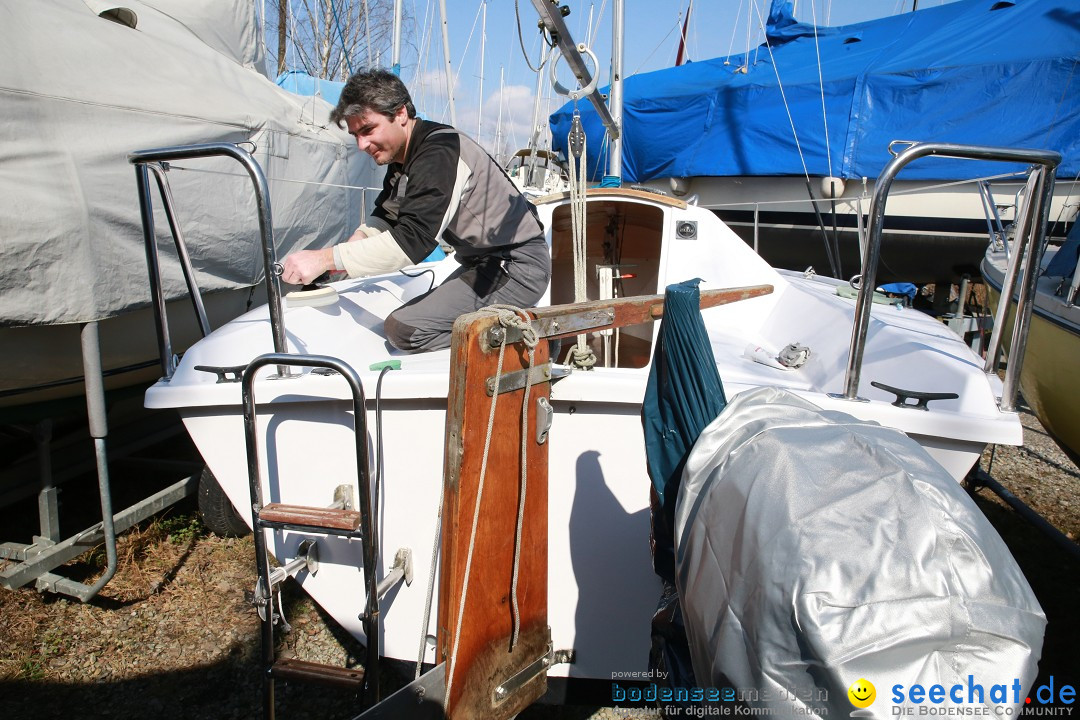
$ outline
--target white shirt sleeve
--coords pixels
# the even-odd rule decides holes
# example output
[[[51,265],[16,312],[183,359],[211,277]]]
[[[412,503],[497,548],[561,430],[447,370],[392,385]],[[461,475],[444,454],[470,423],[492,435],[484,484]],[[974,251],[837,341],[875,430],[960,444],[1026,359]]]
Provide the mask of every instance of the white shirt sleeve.
[[[350,278],[391,272],[413,264],[389,232],[382,232],[360,240],[334,245],[334,260],[336,268],[345,270]]]

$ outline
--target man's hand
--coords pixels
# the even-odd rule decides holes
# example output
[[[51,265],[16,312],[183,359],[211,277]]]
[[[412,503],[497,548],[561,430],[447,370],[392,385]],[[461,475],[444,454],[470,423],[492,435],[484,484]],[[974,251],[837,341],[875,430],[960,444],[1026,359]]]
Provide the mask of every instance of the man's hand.
[[[335,268],[333,251],[332,247],[318,250],[303,250],[288,254],[283,263],[283,271],[281,277],[284,282],[296,285],[305,285],[310,283],[327,271]]]

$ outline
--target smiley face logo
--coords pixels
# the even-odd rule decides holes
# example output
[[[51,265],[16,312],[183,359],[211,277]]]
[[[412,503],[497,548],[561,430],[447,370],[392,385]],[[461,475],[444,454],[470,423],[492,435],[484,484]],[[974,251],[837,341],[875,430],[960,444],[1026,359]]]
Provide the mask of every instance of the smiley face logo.
[[[871,705],[874,701],[876,697],[876,690],[872,683],[864,679],[859,679],[848,688],[848,696],[851,703],[856,707],[861,708],[865,708]]]

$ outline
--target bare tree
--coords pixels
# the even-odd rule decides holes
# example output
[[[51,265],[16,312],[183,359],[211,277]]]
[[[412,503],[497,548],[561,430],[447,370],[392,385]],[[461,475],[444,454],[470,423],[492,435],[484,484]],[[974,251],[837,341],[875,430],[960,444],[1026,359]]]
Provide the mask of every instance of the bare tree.
[[[277,74],[290,69],[302,69],[310,75],[324,79],[343,80],[351,73],[363,67],[388,64],[393,30],[393,0],[268,0],[266,14],[266,37],[277,37]]]

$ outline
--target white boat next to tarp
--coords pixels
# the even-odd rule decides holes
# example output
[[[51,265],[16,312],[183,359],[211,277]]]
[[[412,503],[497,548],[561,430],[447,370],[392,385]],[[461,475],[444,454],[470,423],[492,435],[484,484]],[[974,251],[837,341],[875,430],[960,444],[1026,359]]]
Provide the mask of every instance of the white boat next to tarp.
[[[826,409],[837,409],[902,431],[918,442],[956,481],[963,478],[988,443],[1020,444],[1023,435],[1016,413],[998,410],[1001,383],[953,332],[928,316],[896,304],[857,300],[847,282],[771,268],[710,211],[651,193],[620,189],[592,189],[586,197],[584,270],[590,297],[653,295],[673,282],[701,277],[703,289],[772,286],[769,294],[704,311],[712,352],[729,397],[759,386],[779,386]],[[659,591],[648,548],[648,495],[640,413],[656,331],[652,323],[589,337],[600,364],[591,371],[575,370],[552,387],[549,474],[549,620],[553,647],[575,650],[575,663],[551,668],[551,674],[610,680],[614,673],[644,671],[648,654],[648,625]],[[417,578],[427,578],[438,524],[450,351],[405,356],[388,348],[381,330],[386,314],[447,276],[457,265],[453,257],[417,270],[333,283],[328,304],[284,307],[284,339],[288,352],[337,357],[358,371],[371,409],[381,407],[381,437],[368,436],[385,478],[379,494],[380,576],[396,548],[411,549]],[[357,485],[350,393],[341,379],[308,370],[286,378],[255,378],[262,494],[269,501],[327,507],[338,485]],[[258,355],[275,350],[270,309],[261,306],[216,331],[186,352],[174,374],[146,392],[147,406],[176,409],[221,487],[237,508],[250,507],[240,383],[231,381]],[[321,540],[319,572],[298,574],[304,589],[350,633],[363,636],[359,615],[365,594],[360,544],[330,537]],[[432,661],[435,652],[426,639],[435,629],[424,625],[425,582],[392,590],[381,614],[383,656]],[[572,301],[575,271],[570,198],[560,194],[536,201],[552,249],[553,280],[541,305]],[[865,307],[859,368],[865,383],[854,378],[858,401],[845,394],[858,307]],[[271,551],[282,564],[297,555],[304,533],[278,531],[267,536]],[[379,381],[381,364],[401,363]]]

